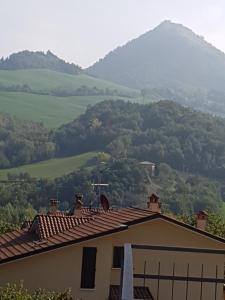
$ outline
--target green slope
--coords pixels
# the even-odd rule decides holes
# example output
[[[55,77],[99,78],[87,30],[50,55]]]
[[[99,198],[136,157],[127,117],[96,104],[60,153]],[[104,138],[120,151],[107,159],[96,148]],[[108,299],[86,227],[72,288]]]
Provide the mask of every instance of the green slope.
[[[53,71],[44,69],[33,69],[29,70],[16,70],[12,71],[4,70],[0,70],[0,84],[5,86],[20,85],[28,84],[34,91],[50,91],[53,89],[61,87],[62,88],[74,89],[78,88],[83,85],[92,88],[92,87],[105,88],[116,89],[122,92],[128,92],[136,91],[126,87],[113,83],[103,80],[98,79],[84,74],[80,75],[72,75]]]
[[[21,166],[16,168],[6,169],[0,170],[0,179],[4,181],[7,177],[7,174],[17,174],[27,172],[33,177],[38,178],[49,178],[53,179],[72,172],[86,165],[88,161],[95,157],[97,157],[99,153],[97,152],[89,152],[83,154],[70,157],[63,158],[53,159],[48,160],[37,163]]]
[[[71,75],[48,70],[30,69],[32,70],[16,70],[12,71],[4,70],[0,70],[0,112],[12,114],[21,119],[31,120],[39,122],[43,122],[45,126],[50,128],[57,127],[63,124],[71,121],[85,111],[87,105],[93,105],[98,102],[109,99],[123,99],[121,96],[111,96],[107,95],[97,96],[75,96],[63,97],[51,96],[53,90],[61,89],[67,91],[73,91],[83,86],[85,86],[91,89],[95,87],[100,90],[104,91],[107,89],[111,91],[116,90],[118,94],[125,95],[130,95],[137,94],[137,91],[109,82],[86,75]],[[11,87],[10,88],[17,86],[23,86],[28,85],[31,90],[29,93],[14,91],[6,91],[3,89]],[[49,95],[43,95],[43,93],[49,93]],[[129,99],[126,96],[124,99]]]
[[[123,99],[122,97],[114,96],[82,96],[60,97],[45,95],[40,95],[24,93],[14,92],[0,92],[0,112],[4,113],[8,113],[16,116],[21,119],[37,121],[38,122],[42,122],[46,127],[53,128],[69,122],[77,117],[86,110],[87,105],[93,105],[101,101],[109,99]]]

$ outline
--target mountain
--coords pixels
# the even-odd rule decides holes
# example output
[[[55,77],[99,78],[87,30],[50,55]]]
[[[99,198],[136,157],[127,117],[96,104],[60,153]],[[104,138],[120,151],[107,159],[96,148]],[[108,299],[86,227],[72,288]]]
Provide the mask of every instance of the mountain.
[[[46,53],[39,51],[33,52],[26,50],[11,55],[5,59],[1,57],[0,64],[0,70],[10,70],[33,69],[47,69],[64,73],[73,74],[78,74],[82,72],[81,68],[74,64],[68,63],[58,57],[50,51]]]
[[[225,81],[225,54],[220,51],[205,41],[203,37],[197,35],[192,31],[182,25],[173,23],[170,21],[165,21],[156,28],[129,42],[125,45],[117,48],[87,70],[90,74],[131,87],[140,89],[147,88],[162,88],[170,87],[203,88],[221,91],[225,92],[224,79]]]

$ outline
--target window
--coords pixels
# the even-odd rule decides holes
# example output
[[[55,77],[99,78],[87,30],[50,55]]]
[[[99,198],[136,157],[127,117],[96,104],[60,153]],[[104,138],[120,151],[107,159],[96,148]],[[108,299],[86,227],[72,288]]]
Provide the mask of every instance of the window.
[[[95,286],[95,280],[96,262],[96,258],[97,248],[95,247],[84,247],[83,250],[82,264],[81,279],[81,288],[86,288],[93,289]]]
[[[113,268],[120,268],[122,267],[124,252],[124,247],[120,247],[116,246],[115,248],[114,246],[113,253]]]

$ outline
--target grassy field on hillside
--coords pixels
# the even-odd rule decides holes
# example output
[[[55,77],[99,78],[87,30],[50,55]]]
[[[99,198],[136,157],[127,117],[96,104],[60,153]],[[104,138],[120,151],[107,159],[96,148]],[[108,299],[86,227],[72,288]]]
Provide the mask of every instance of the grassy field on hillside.
[[[80,75],[72,75],[46,70],[36,70],[16,70],[12,71],[4,70],[0,70],[0,85],[6,87],[29,85],[32,91],[28,93],[7,91],[0,91],[0,113],[9,113],[21,119],[31,120],[41,122],[47,127],[54,128],[71,121],[77,117],[86,110],[87,105],[93,105],[100,101],[112,99],[120,99],[129,100],[129,98],[120,96],[80,96],[60,97],[48,95],[35,94],[34,92],[44,92],[51,93],[52,90],[57,89],[72,91],[83,86],[91,88],[95,87],[104,91],[105,89],[116,90],[120,94],[133,95],[133,93],[139,93],[135,90],[133,90],[126,87],[92,77],[84,74]]]
[[[5,86],[20,85],[28,84],[34,91],[50,91],[53,89],[61,87],[67,89],[76,89],[83,85],[91,88],[96,87],[103,89],[107,88],[112,89],[116,89],[121,92],[126,92],[128,93],[137,91],[126,87],[113,83],[95,78],[84,74],[80,75],[72,75],[53,71],[44,69],[33,69],[28,70],[15,70],[11,71],[5,70],[0,70],[0,84]]]
[[[21,166],[16,168],[6,169],[0,170],[0,180],[4,180],[7,179],[7,174],[14,174],[25,173],[25,172],[29,173],[32,177],[37,178],[49,178],[53,179],[72,172],[86,165],[88,161],[98,156],[99,152],[90,152],[70,157],[53,159],[48,160],[37,163]]]
[[[81,114],[85,112],[87,105],[93,105],[101,101],[109,99],[122,99],[124,97],[112,96],[85,96],[59,97],[44,95],[40,95],[24,93],[12,92],[0,92],[0,112],[4,113],[8,113],[16,116],[21,119],[30,120],[41,122],[47,127],[54,128],[71,121],[76,118]],[[126,100],[128,98],[124,98]]]

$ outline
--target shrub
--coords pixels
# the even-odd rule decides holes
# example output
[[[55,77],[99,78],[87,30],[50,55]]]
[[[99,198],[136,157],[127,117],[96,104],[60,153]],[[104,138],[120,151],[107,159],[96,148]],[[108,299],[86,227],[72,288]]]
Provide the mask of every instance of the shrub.
[[[34,292],[29,292],[25,287],[24,289],[23,283],[19,283],[21,284],[8,284],[4,287],[0,287],[0,299],[3,300],[74,300],[71,296],[70,291],[66,291],[61,293],[53,292],[48,291],[40,289]]]

